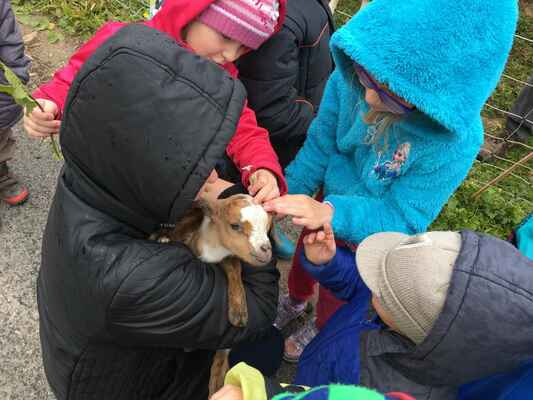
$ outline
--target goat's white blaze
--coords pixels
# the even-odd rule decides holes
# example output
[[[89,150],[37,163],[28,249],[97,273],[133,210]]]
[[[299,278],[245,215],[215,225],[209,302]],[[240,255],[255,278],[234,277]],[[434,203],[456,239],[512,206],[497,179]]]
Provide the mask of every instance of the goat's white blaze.
[[[249,242],[256,251],[260,252],[262,245],[269,244],[268,231],[268,215],[261,205],[253,204],[250,200],[250,205],[242,208],[241,211],[241,222],[249,222],[252,227],[251,233],[249,237]]]

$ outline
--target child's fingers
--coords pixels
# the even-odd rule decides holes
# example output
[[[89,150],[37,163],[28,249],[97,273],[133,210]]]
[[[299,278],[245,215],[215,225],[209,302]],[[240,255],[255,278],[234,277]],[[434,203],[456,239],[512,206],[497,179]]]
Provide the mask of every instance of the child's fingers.
[[[266,185],[265,187],[261,188],[261,189],[254,197],[255,200],[257,204],[262,204],[267,201],[272,200],[279,196],[279,192],[275,186],[273,185]]]
[[[242,394],[242,390],[238,387],[232,385],[226,384],[209,399],[210,400],[241,400],[243,399]]]
[[[316,235],[316,239],[317,241],[321,241],[322,242],[326,238],[326,234],[322,231],[318,231]]]
[[[316,233],[313,232],[309,234],[304,238],[305,243],[308,244],[313,244],[315,242],[316,238]]]
[[[27,120],[34,125],[42,129],[47,129],[55,131],[58,131],[60,127],[61,122],[57,120],[51,119],[39,118],[35,118],[31,115]]]
[[[293,216],[292,221],[295,225],[302,226],[304,226],[309,229],[315,229],[314,227],[309,225],[309,221],[308,218],[302,217],[294,217]]]
[[[334,234],[331,223],[326,223],[324,226],[324,230],[325,236],[326,236],[328,240],[334,238]]]
[[[274,212],[292,216],[297,217],[303,217],[307,216],[308,210],[302,206],[301,196],[295,195],[286,195],[279,197],[265,203],[263,206],[267,212]]]
[[[24,122],[24,127],[27,132],[29,136],[36,138],[48,137],[52,134],[58,133],[57,132],[57,130],[52,128],[44,127],[41,126],[35,123],[29,119],[25,119]]]
[[[44,112],[38,109],[39,108],[34,108],[30,115],[31,119],[38,121],[51,121],[55,120],[55,114],[54,114],[50,112]]]

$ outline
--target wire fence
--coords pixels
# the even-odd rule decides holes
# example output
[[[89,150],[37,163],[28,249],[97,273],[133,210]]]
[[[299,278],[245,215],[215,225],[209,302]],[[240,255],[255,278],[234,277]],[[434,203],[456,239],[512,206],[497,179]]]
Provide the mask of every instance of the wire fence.
[[[529,102],[526,106],[526,111],[522,108],[519,113],[506,110],[490,102],[486,103],[483,111],[485,127],[485,143],[478,159],[473,166],[480,168],[485,179],[481,179],[477,176],[470,176],[468,181],[480,188],[472,196],[477,199],[483,192],[492,187],[514,200],[526,202],[533,210],[533,148],[531,139],[533,127],[533,105],[530,100],[533,94],[528,94]],[[533,79],[526,77],[528,81],[503,73],[500,81],[502,85],[512,82],[520,93],[533,90]],[[344,19],[354,16],[342,10],[339,6],[342,0],[330,0],[331,11]],[[530,47],[533,54],[533,39],[515,33],[515,44],[518,40],[523,44]],[[501,122],[489,132],[487,126],[494,121]],[[522,131],[527,132],[524,139],[517,134]],[[361,8],[365,6],[368,1],[362,0]],[[517,187],[518,182],[519,190],[509,189]],[[507,154],[512,151],[512,156]],[[513,183],[507,182],[514,179]]]

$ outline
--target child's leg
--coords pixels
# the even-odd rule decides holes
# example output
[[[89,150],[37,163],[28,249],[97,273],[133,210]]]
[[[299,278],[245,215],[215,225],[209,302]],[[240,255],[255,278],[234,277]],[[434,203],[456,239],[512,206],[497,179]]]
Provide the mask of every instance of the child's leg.
[[[316,308],[316,326],[320,331],[326,323],[330,318],[342,305],[347,303],[338,299],[327,289],[319,285],[319,294],[317,303]]]
[[[300,261],[300,257],[303,250],[303,239],[308,232],[305,228],[298,240],[298,241],[288,278],[288,287],[289,295],[293,300],[304,303],[313,295],[316,281],[302,268]]]
[[[9,128],[0,128],[0,165],[6,162],[12,158],[14,151],[14,146],[15,142],[12,138],[12,130]]]
[[[23,203],[28,198],[29,194],[27,188],[20,184],[14,176],[10,173],[6,162],[11,159],[13,155],[15,142],[12,138],[12,132],[11,128],[0,128],[0,201],[3,201],[11,205],[17,205]]]
[[[288,284],[288,295],[280,296],[277,315],[274,325],[278,328],[282,329],[305,312],[306,304],[307,300],[312,296],[314,291],[315,281],[301,266],[299,260],[300,255],[303,250],[303,238],[306,232],[303,232],[298,241],[298,244],[289,273]]]

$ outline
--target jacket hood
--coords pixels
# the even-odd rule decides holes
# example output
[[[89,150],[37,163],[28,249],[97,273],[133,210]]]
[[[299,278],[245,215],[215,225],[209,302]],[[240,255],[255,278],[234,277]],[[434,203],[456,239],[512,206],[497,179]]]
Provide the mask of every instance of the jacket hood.
[[[223,154],[235,131],[245,100],[245,90],[241,84],[216,65],[189,52],[165,34],[140,24],[134,24],[124,28],[102,45],[83,66],[71,87],[65,109],[60,137],[65,160],[66,178],[71,190],[86,203],[97,209],[145,232],[153,232],[160,224],[175,223],[191,205],[197,193]]]
[[[482,124],[479,112],[497,84],[511,48],[518,17],[518,8],[516,0],[499,0],[495,1],[479,0],[458,1],[440,0],[411,0],[398,2],[393,0],[373,0],[333,35],[331,45],[336,65],[341,68],[343,75],[351,84],[354,80],[353,60],[362,65],[380,82],[386,84],[392,91],[416,106],[415,107],[463,139],[475,133],[474,139],[481,142]]]
[[[195,19],[212,3],[218,0],[165,0],[156,15],[146,22],[147,25],[166,33],[173,37],[178,43],[183,43],[181,32],[187,25]],[[286,13],[286,0],[279,0],[279,10],[280,16],[275,31],[276,34],[282,27]]]
[[[455,387],[497,373],[508,372],[533,359],[533,262],[523,255],[510,243],[488,236],[463,230],[461,251],[456,261],[444,307],[427,337],[420,345],[416,346],[410,342],[401,340],[393,333],[369,334],[370,354],[378,349],[386,356],[388,364],[414,382],[428,386]]]

